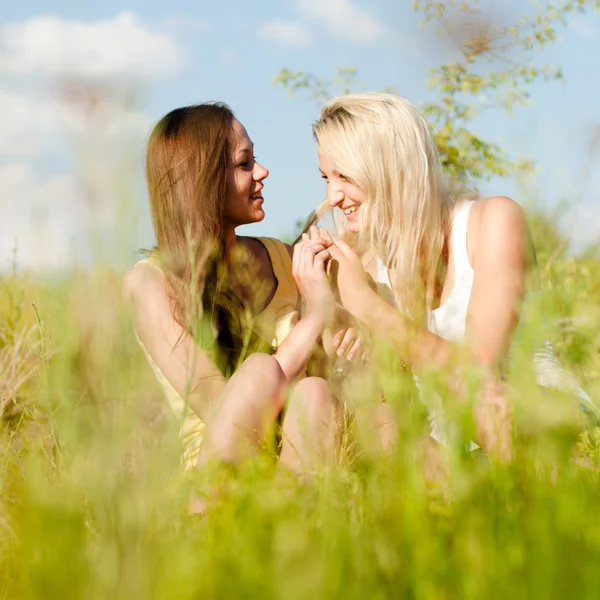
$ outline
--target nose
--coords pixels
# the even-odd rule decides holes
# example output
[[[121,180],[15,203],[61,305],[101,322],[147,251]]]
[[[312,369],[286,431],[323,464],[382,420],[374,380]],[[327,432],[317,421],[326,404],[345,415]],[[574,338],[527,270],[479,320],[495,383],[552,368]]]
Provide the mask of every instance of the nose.
[[[269,171],[263,166],[259,163],[255,161],[254,175],[254,179],[257,181],[261,181],[265,179],[269,176]]]
[[[341,189],[337,188],[333,185],[329,184],[327,191],[327,201],[328,205],[332,208],[341,204],[345,200],[345,195]]]

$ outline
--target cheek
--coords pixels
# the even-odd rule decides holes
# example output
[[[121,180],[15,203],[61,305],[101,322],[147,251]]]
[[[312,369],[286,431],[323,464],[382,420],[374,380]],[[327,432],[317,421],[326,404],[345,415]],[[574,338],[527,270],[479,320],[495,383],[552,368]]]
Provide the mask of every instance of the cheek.
[[[365,195],[362,190],[353,185],[349,185],[347,190],[345,190],[345,194],[354,201],[354,202],[359,205],[365,202]]]
[[[236,193],[239,195],[249,195],[249,190],[253,180],[252,173],[245,171],[240,170],[236,175],[235,184]]]

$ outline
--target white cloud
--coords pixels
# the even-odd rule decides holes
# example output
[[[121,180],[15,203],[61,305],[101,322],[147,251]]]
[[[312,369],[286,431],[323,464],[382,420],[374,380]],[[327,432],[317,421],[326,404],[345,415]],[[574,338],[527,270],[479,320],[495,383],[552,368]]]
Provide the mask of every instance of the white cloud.
[[[4,156],[19,157],[39,155],[52,141],[47,137],[56,130],[57,122],[53,99],[42,102],[30,95],[0,88],[0,129],[3,133],[0,137],[0,157]]]
[[[72,261],[73,251],[73,242],[83,221],[83,207],[79,200],[81,195],[74,177],[66,172],[43,179],[37,178],[29,164],[20,162],[0,165],[0,271],[11,265],[14,247],[17,249],[17,264],[21,267],[39,270],[50,270],[68,265]]]
[[[78,176],[66,171],[41,177],[28,162],[15,161],[0,166],[0,272],[6,270],[12,262],[13,250],[17,248],[17,263],[19,267],[37,272],[48,272],[67,269],[73,265],[88,265],[93,260],[107,260],[114,264],[127,263],[140,244],[138,196],[133,182],[140,175],[130,168],[120,176],[117,168],[106,163],[90,163],[82,168]]]
[[[174,37],[149,27],[130,13],[122,13],[113,19],[87,22],[43,17],[0,26],[0,76],[4,76],[0,88],[0,258],[0,271],[7,269],[16,243],[18,264],[39,271],[67,268],[76,262],[88,263],[92,254],[91,239],[99,240],[101,255],[122,260],[135,241],[134,205],[139,199],[144,143],[152,123],[139,107],[135,94],[138,88],[156,83],[176,73],[184,65],[184,56]]]
[[[308,17],[323,21],[334,34],[350,43],[361,44],[371,44],[381,39],[385,33],[385,28],[384,24],[363,11],[350,0],[297,0],[299,10]]]
[[[54,79],[72,79],[99,82],[124,83],[128,85],[153,83],[171,75],[181,68],[184,61],[182,52],[170,36],[146,28],[132,12],[124,12],[110,20],[91,22],[67,20],[52,16],[41,17],[0,27],[0,73],[19,75],[36,75]]]
[[[49,151],[57,152],[64,144],[66,135],[72,144],[78,142],[93,135],[95,145],[105,147],[112,145],[122,148],[126,145],[139,144],[146,135],[151,124],[147,117],[124,103],[123,99],[110,94],[105,95],[92,86],[71,86],[58,97],[41,90],[36,90],[26,93],[0,88],[0,130],[4,133],[0,137],[0,157],[18,158],[42,156]]]
[[[262,24],[259,30],[259,37],[266,40],[275,41],[288,46],[299,48],[308,46],[310,43],[310,36],[303,26],[297,23],[281,20],[273,20]]]

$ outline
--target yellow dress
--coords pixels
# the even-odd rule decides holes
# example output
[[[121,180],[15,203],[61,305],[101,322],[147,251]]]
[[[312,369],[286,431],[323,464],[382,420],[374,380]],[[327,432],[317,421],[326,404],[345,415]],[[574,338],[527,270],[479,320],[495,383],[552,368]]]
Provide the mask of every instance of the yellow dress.
[[[255,319],[255,328],[258,335],[277,349],[298,321],[297,307],[299,295],[292,273],[292,261],[284,243],[274,238],[255,238],[262,243],[268,253],[277,283],[276,291],[268,305]],[[183,451],[181,460],[187,470],[192,468],[196,463],[204,430],[206,425],[168,381],[139,338],[137,339],[175,415],[181,422],[179,433]],[[142,260],[160,269],[155,260],[150,258]]]

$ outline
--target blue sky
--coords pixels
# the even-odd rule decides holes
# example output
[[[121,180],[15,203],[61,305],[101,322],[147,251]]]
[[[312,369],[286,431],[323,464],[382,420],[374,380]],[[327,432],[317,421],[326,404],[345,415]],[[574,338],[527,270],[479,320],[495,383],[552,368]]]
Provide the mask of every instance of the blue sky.
[[[153,0],[92,2],[25,0],[0,6],[0,128],[11,133],[0,146],[0,264],[5,265],[16,236],[23,265],[51,269],[85,256],[89,221],[102,224],[101,240],[109,246],[111,233],[124,226],[127,240],[117,247],[129,258],[133,248],[153,243],[141,179],[145,138],[153,122],[175,107],[207,100],[224,100],[230,104],[253,138],[258,158],[271,172],[265,188],[266,221],[244,229],[247,234],[284,236],[321,201],[324,191],[318,172],[310,126],[320,109],[308,94],[300,93],[291,98],[271,81],[281,67],[306,70],[328,78],[339,65],[358,67],[362,89],[374,90],[393,85],[415,104],[436,96],[426,86],[428,69],[452,57],[452,48],[436,41],[432,28],[420,29],[410,0],[277,0],[210,2],[203,0],[168,3]],[[503,144],[514,155],[536,159],[538,171],[524,186],[512,180],[496,180],[481,186],[486,194],[508,194],[525,204],[533,198],[550,209],[566,197],[578,203],[565,222],[577,239],[594,240],[600,233],[599,154],[590,160],[589,143],[600,120],[600,73],[593,56],[600,56],[600,16],[590,13],[563,31],[564,38],[540,55],[540,61],[563,66],[567,84],[537,84],[532,88],[533,104],[510,115],[491,110],[476,121],[477,132]],[[82,80],[112,86],[99,119],[94,122],[93,144],[80,113],[64,100],[65,81],[78,83]],[[119,218],[123,197],[135,206],[139,219],[133,227],[130,220]],[[502,3],[504,12],[529,10],[529,4],[510,0]],[[121,106],[126,86],[136,91],[134,104]]]

